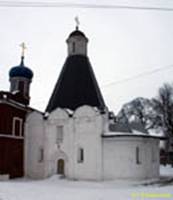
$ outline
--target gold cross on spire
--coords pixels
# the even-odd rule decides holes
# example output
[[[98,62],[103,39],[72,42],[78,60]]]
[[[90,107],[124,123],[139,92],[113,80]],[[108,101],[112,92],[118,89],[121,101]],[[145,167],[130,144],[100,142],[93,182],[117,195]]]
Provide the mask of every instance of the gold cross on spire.
[[[22,49],[22,51],[21,56],[24,57],[25,55],[25,51],[27,48],[24,42],[20,44],[20,46]]]
[[[80,23],[79,20],[78,16],[75,17],[76,26],[76,30],[80,29],[79,28]]]

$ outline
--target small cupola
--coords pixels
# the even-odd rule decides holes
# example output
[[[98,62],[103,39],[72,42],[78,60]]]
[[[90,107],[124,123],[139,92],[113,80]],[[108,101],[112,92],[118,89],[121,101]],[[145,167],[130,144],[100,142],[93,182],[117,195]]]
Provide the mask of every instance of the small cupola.
[[[15,94],[20,93],[20,95],[24,98],[28,100],[28,104],[30,97],[29,96],[30,84],[32,80],[33,76],[33,74],[32,70],[25,66],[24,61],[24,52],[26,48],[24,43],[21,44],[22,50],[21,61],[19,65],[17,66],[12,67],[9,72],[9,79],[11,84],[10,85],[10,92]]]
[[[33,78],[33,74],[32,70],[25,66],[24,63],[24,56],[22,56],[21,59],[20,65],[13,67],[10,69],[9,74],[10,78],[19,77],[21,77],[26,78],[31,80]]]
[[[85,55],[86,57],[87,53],[87,47],[88,39],[83,32],[79,30],[79,22],[80,21],[76,20],[77,25],[76,26],[76,30],[75,30],[71,33],[66,41],[68,46],[68,54],[69,56],[74,55]]]

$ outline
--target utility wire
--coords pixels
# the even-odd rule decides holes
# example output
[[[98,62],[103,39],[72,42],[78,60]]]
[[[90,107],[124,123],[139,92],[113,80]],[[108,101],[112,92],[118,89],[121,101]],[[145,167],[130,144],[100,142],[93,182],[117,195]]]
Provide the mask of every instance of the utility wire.
[[[95,4],[77,3],[69,3],[57,2],[51,1],[53,2],[33,1],[0,1],[0,7],[48,7],[67,8],[81,8],[100,9],[123,9],[140,10],[144,10],[163,11],[173,11],[173,8],[165,7],[158,7],[152,6],[154,7],[148,6],[130,6],[126,5],[104,4]]]
[[[106,84],[102,86],[103,88],[113,86],[111,85],[115,85],[123,83],[130,81],[132,81],[139,78],[148,76],[159,72],[162,71],[173,69],[173,65],[168,65],[170,66],[162,67],[157,69],[151,70],[153,71],[149,71],[142,73],[138,74],[134,76],[127,78],[117,81],[114,81],[110,83]]]
[[[136,79],[150,75],[157,73],[161,71],[169,70],[173,68],[173,65],[168,65],[170,66],[163,67],[150,71],[142,73],[139,74],[128,78],[117,81],[112,82],[101,86],[101,88],[109,87],[113,85],[116,85],[121,84],[126,82],[135,80]],[[32,102],[33,105],[35,105],[39,103],[45,102],[45,100],[41,100],[41,101]]]

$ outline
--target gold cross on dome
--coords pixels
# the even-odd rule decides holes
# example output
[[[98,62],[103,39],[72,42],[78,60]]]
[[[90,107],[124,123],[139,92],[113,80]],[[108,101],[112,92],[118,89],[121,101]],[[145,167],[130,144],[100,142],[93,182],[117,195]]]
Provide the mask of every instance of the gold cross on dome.
[[[21,56],[24,57],[25,55],[25,51],[27,48],[24,42],[20,44],[20,46],[22,49],[22,51]]]
[[[80,24],[78,16],[75,17],[76,26],[76,30],[78,30]]]

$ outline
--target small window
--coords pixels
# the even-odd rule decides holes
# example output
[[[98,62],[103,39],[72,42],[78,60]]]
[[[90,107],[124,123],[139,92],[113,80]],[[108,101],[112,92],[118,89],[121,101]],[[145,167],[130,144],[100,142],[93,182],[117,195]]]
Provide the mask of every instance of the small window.
[[[56,143],[60,143],[63,142],[63,126],[57,126],[56,140]]]
[[[152,158],[152,162],[156,162],[156,152],[154,151],[154,147],[152,145],[152,150],[151,154]]]
[[[23,81],[19,81],[19,87],[18,85],[19,90],[23,95],[24,93],[24,82]]]
[[[24,94],[26,97],[29,96],[29,84],[25,82],[24,87]]]
[[[77,159],[78,163],[83,163],[84,161],[84,149],[83,148],[79,148],[78,151],[78,161]]]
[[[12,130],[13,128],[12,132],[14,136],[16,136],[21,137],[22,135],[22,124],[23,120],[22,119],[18,117],[14,117],[13,120],[13,125]]]
[[[74,54],[75,50],[75,42],[73,42],[72,45],[72,51]]]
[[[140,151],[139,147],[136,147],[136,164],[141,164],[140,159]]]
[[[11,89],[9,90],[14,91],[18,90],[18,87],[19,81],[15,80],[12,80],[11,83]]]
[[[41,162],[39,163],[43,162],[44,158],[44,149],[43,148],[39,148],[38,157],[38,162]]]

